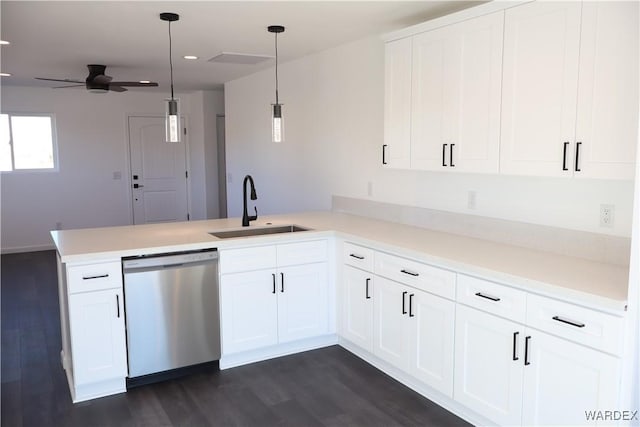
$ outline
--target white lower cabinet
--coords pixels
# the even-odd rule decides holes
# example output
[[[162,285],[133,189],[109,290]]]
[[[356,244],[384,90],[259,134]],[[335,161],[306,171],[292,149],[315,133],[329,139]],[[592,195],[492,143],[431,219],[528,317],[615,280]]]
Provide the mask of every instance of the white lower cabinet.
[[[569,425],[598,424],[587,419],[587,413],[594,411],[607,411],[619,409],[620,359],[614,356],[473,308],[458,303],[456,311],[455,354],[455,376],[454,399],[473,411],[498,425]],[[556,322],[560,327],[573,328],[585,327],[583,323],[565,324]],[[587,319],[586,324],[591,323],[595,318]]]
[[[343,284],[344,307],[342,333],[343,337],[366,350],[372,353],[373,349],[373,297],[374,287],[373,274],[369,272],[364,271],[345,265]]]
[[[376,277],[374,297],[374,354],[389,363],[407,372],[421,381],[446,395],[451,396],[453,389],[453,342],[455,305],[453,302],[381,277]]]
[[[73,356],[74,378],[76,385],[81,385],[95,383],[114,378],[124,378],[127,374],[127,361],[125,344],[126,340],[125,333],[122,291],[118,288],[99,291],[73,294],[69,296],[69,312],[71,344],[73,349]]]
[[[329,282],[326,240],[237,249],[221,251],[220,278],[221,339],[223,356],[254,350],[322,335],[329,333]],[[240,261],[246,256],[248,268],[257,268],[253,271],[240,271],[243,265]]]
[[[456,309],[455,352],[455,378],[454,397],[456,401],[499,425],[519,425],[521,420],[523,371],[522,353],[523,329],[519,324],[458,304]]]

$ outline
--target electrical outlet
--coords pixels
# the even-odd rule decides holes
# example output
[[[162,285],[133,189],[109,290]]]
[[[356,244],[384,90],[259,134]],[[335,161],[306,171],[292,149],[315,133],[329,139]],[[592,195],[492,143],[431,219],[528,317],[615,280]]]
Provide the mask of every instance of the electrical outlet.
[[[610,204],[600,204],[600,227],[613,228],[614,222],[615,206]]]
[[[467,208],[471,210],[475,210],[476,206],[476,192],[472,190],[470,191],[468,191]]]
[[[370,197],[374,196],[373,195],[373,183],[370,181],[368,181],[367,186],[367,195]]]

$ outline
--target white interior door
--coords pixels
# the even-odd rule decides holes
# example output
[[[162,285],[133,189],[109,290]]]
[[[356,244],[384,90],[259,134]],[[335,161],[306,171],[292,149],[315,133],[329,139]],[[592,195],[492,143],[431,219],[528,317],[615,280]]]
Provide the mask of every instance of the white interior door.
[[[132,200],[134,224],[180,221],[185,221],[189,219],[187,193],[186,134],[180,143],[166,143],[165,138],[165,117],[140,117],[130,116],[129,121],[129,139],[131,168]]]

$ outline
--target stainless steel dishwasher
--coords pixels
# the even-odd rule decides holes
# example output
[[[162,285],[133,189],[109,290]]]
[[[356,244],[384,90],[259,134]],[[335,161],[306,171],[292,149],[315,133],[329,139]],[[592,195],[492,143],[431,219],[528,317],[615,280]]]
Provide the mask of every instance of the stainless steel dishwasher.
[[[210,250],[128,258],[123,259],[124,288],[129,372],[129,377],[133,378],[207,362],[219,360],[221,354],[218,285],[218,254],[216,249]]]

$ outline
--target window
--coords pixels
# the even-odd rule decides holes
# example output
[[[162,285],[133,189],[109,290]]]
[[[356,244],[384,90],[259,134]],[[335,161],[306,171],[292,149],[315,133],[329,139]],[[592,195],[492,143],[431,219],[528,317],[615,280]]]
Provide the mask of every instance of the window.
[[[49,114],[27,114],[1,113],[0,118],[0,171],[41,170],[55,170],[57,167],[54,116]]]

